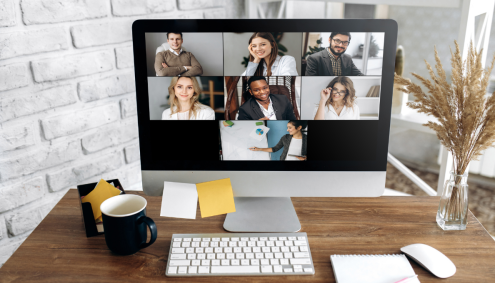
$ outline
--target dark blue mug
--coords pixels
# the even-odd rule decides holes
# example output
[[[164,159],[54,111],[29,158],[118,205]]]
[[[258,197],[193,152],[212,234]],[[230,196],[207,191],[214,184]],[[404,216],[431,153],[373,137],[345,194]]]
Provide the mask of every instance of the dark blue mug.
[[[146,216],[146,207],[147,203],[146,199],[140,196],[131,194],[124,194],[109,198],[102,203],[100,208],[102,213],[104,231],[106,244],[111,251],[120,255],[130,255],[135,253],[141,249],[149,246],[154,243],[157,237],[157,229],[153,220]],[[151,237],[147,243],[147,230],[149,226]]]

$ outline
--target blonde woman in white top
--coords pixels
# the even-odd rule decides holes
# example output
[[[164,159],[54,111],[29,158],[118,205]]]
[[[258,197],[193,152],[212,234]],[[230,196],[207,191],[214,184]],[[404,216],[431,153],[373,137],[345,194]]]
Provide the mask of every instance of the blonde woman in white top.
[[[250,37],[248,49],[250,53],[248,65],[242,76],[285,76],[287,75],[294,76],[298,75],[295,58],[288,55],[282,56],[278,55],[278,46],[272,34],[268,32],[256,32]],[[271,69],[267,67],[271,65]]]
[[[356,104],[355,99],[356,99],[354,86],[352,81],[349,77],[337,76],[328,84],[327,88],[322,90],[320,94],[320,101],[314,112],[314,120],[360,120],[360,113],[359,108]]]
[[[170,108],[162,112],[162,120],[215,120],[215,114],[214,110],[207,106],[200,103],[198,100],[201,93],[201,89],[197,81],[196,77],[172,77],[170,85],[168,89],[170,96]]]

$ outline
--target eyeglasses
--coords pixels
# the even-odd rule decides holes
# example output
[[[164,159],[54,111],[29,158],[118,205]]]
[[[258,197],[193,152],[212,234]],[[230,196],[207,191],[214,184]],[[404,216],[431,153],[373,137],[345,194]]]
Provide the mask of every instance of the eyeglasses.
[[[338,89],[334,88],[332,89],[332,93],[334,93],[338,94],[342,96],[346,95],[346,91],[342,90],[343,91],[338,91]]]
[[[341,44],[345,46],[348,46],[350,42],[351,41],[342,41],[338,39],[333,39],[333,41],[336,42],[334,43],[339,45]]]

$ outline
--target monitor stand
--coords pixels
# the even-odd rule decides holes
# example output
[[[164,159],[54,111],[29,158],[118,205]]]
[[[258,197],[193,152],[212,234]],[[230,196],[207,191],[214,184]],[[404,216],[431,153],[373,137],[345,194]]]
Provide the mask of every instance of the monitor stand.
[[[228,213],[223,226],[226,231],[233,232],[297,232],[302,228],[290,198],[288,197],[234,197],[236,212]]]

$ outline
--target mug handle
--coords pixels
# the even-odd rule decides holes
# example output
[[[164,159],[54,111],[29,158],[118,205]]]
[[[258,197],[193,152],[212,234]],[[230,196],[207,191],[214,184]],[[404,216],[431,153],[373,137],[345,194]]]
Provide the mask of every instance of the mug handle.
[[[142,224],[143,222],[147,224],[150,230],[151,235],[150,242],[148,243],[142,243],[140,247],[140,249],[145,248],[149,246],[154,243],[157,237],[157,229],[156,225],[152,219],[148,217],[144,216],[142,216],[137,220],[137,224]]]

